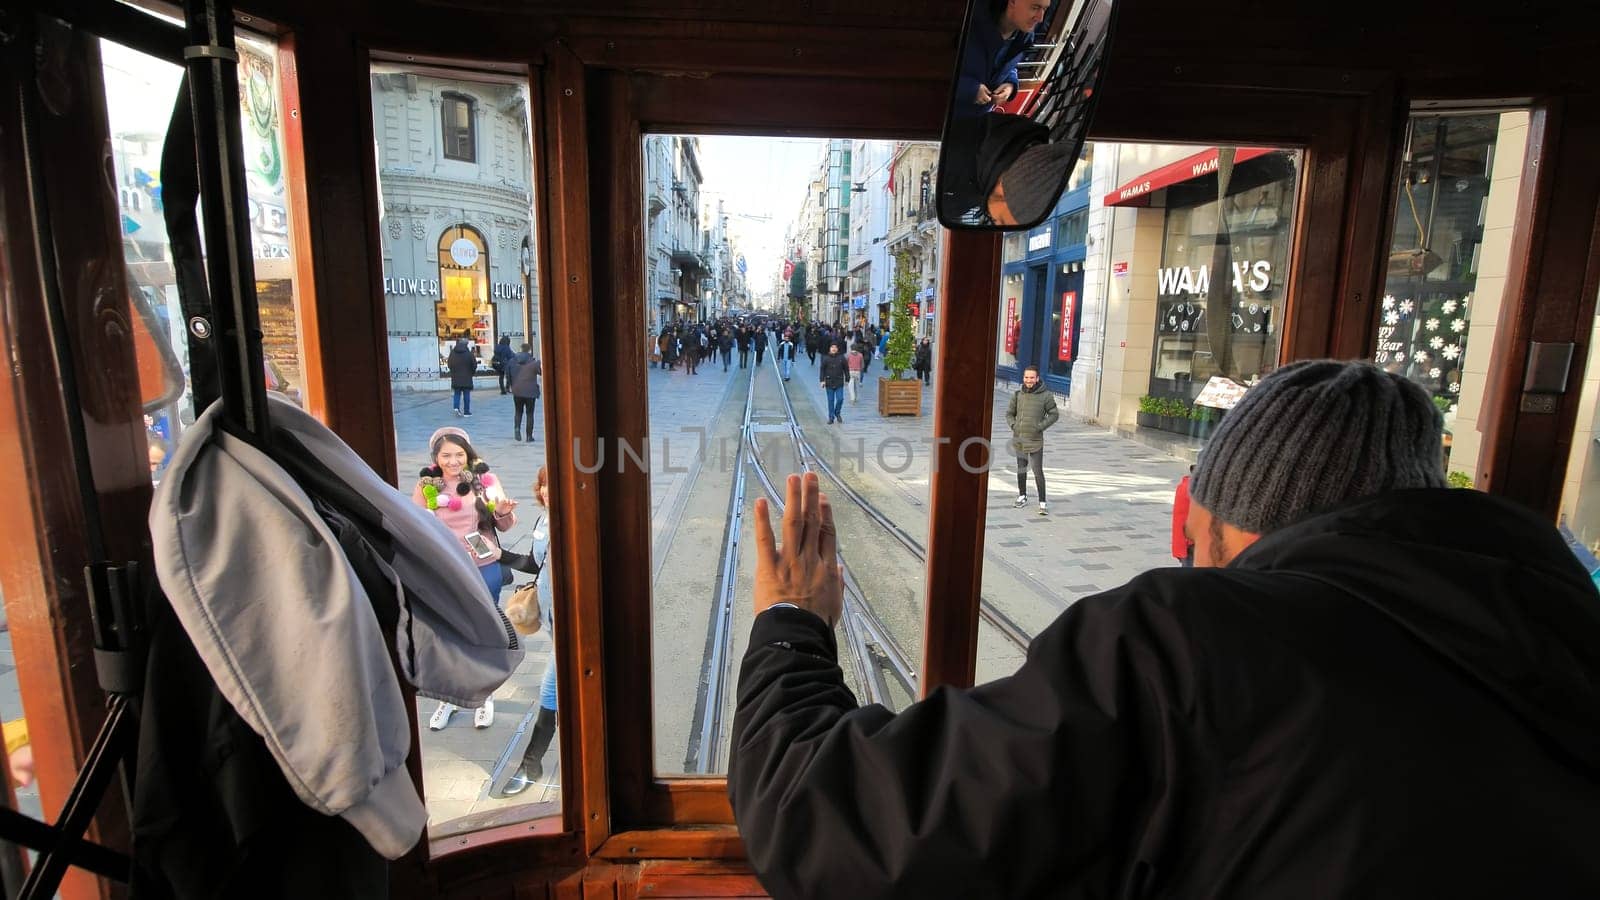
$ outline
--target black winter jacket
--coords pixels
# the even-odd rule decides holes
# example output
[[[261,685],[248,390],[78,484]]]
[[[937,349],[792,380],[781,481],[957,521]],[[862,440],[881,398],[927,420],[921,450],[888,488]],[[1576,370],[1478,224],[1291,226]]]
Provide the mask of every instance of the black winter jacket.
[[[466,344],[458,342],[451,351],[447,359],[447,366],[450,376],[452,389],[461,390],[470,390],[474,387],[473,377],[477,369],[479,360],[475,353]]]
[[[823,357],[820,368],[819,378],[826,388],[842,388],[847,378],[847,361],[844,353],[830,354]]]
[[[1407,898],[1597,897],[1600,885],[1600,596],[1550,524],[1520,507],[1475,491],[1440,489],[1367,498],[1267,535],[1223,569],[1158,568],[1115,590],[1078,601],[1037,637],[1017,674],[971,689],[940,688],[896,716],[878,705],[860,708],[842,679],[832,632],[810,612],[779,608],[757,617],[741,669],[729,777],[730,797],[751,862],[774,898],[828,897]]]

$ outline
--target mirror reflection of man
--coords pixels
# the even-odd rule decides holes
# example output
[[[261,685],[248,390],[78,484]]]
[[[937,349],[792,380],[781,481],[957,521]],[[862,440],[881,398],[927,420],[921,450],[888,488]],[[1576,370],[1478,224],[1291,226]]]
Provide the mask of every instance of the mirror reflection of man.
[[[979,15],[965,43],[960,77],[957,89],[957,116],[967,118],[987,113],[1014,97],[1019,87],[1018,65],[1021,55],[1033,44],[1035,28],[1042,22],[1050,4],[1047,0],[989,0],[988,15]]]

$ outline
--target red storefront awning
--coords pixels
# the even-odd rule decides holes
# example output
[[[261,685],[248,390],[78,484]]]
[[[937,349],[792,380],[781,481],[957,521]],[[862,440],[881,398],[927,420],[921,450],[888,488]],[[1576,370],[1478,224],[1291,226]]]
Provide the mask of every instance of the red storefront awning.
[[[1132,179],[1105,196],[1103,202],[1104,206],[1142,206],[1148,204],[1148,195],[1155,191],[1189,180],[1211,174],[1218,169],[1219,148],[1210,148]],[[1233,159],[1239,163],[1275,152],[1280,148],[1238,148]]]

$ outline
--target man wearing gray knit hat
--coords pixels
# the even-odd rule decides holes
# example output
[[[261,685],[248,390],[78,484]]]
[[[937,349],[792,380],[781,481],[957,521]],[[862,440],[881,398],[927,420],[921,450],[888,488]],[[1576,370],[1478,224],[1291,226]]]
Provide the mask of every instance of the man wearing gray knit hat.
[[[1444,487],[1440,413],[1423,390],[1409,380],[1366,363],[1319,360],[1291,364],[1276,371],[1251,388],[1218,427],[1199,460],[1190,484],[1190,538],[1196,542],[1196,560],[1201,564],[1224,565],[1258,537],[1350,500],[1403,489]]]
[[[1078,600],[1037,636],[1016,673],[971,689],[940,687],[898,713],[858,704],[842,677],[832,628],[843,612],[832,517],[813,476],[791,480],[780,552],[764,509],[757,508],[754,622],[740,674],[727,786],[749,860],[773,897],[1503,897],[1600,897],[1600,595],[1546,517],[1482,492],[1443,488],[1440,414],[1419,387],[1365,363],[1320,361],[1284,366],[1250,389],[1218,428],[1195,469],[1187,527],[1197,567],[1153,569],[1118,588]]]

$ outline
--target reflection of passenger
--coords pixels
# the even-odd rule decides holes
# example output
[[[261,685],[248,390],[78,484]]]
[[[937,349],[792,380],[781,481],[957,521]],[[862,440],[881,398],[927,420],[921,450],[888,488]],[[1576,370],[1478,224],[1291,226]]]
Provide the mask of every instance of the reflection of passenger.
[[[988,0],[987,15],[979,15],[966,38],[957,86],[954,116],[958,118],[973,118],[988,112],[1014,97],[1019,86],[1018,63],[1022,54],[1034,41],[1033,31],[1042,20],[1049,6],[1048,0]]]
[[[969,224],[1014,225],[1031,221],[1039,216],[1023,214],[1023,205],[1030,213],[1040,205],[1031,201],[1035,182],[1048,180],[1055,167],[1043,172],[1044,178],[1028,177],[1027,190],[1019,190],[1017,184],[1001,184],[1001,177],[1024,152],[1048,142],[1049,130],[1025,117],[994,113],[996,106],[1013,98],[1018,88],[1018,62],[1023,52],[1034,42],[1034,31],[1050,5],[1044,0],[990,0],[986,14],[977,19],[966,37],[946,141],[946,165],[942,172],[941,201],[945,217]],[[1055,183],[1041,185],[1053,200]]]

